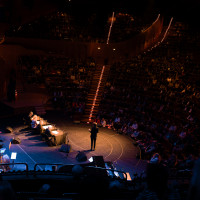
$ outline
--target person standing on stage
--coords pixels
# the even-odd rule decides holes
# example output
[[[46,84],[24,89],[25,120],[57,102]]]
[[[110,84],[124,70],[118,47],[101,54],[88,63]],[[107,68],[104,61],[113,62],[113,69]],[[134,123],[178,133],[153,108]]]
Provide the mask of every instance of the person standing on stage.
[[[98,123],[94,122],[91,131],[89,128],[89,130],[91,134],[90,138],[91,136],[91,151],[94,150],[95,150],[96,142],[96,141],[98,130],[97,124]]]

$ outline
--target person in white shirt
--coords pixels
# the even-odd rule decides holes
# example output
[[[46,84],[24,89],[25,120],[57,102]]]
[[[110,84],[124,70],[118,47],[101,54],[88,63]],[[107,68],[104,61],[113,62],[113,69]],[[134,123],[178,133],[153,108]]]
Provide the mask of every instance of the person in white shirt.
[[[32,118],[31,125],[32,130],[33,129],[37,128],[37,115],[34,115]]]
[[[102,117],[101,123],[102,127],[106,127],[106,120],[103,118]]]

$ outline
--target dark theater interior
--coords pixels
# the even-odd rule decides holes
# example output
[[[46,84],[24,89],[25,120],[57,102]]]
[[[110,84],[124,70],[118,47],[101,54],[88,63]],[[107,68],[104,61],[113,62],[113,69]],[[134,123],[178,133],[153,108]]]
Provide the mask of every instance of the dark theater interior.
[[[200,200],[200,48],[200,2],[196,0],[143,0],[139,1],[131,0],[108,0],[0,0],[0,189],[0,200],[80,200],[84,199],[119,200]]]

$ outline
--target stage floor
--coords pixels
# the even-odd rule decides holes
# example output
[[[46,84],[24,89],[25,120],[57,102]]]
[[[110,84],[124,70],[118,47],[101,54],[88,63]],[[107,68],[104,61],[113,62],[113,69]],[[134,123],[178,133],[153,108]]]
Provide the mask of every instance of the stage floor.
[[[52,123],[57,127],[67,133],[68,139],[71,146],[71,150],[69,154],[64,153],[59,151],[61,145],[52,147],[48,146],[46,142],[42,140],[40,135],[34,135],[24,129],[27,127],[22,123],[22,119],[18,118],[14,123],[11,119],[4,122],[4,126],[10,126],[14,129],[12,133],[1,133],[0,137],[3,141],[4,146],[6,149],[5,153],[10,156],[11,152],[17,152],[17,157],[14,163],[19,163],[23,162],[28,163],[29,169],[33,169],[34,165],[37,163],[46,163],[77,164],[90,162],[88,160],[85,162],[77,162],[76,157],[79,151],[83,151],[86,155],[88,159],[93,156],[103,156],[104,161],[112,161],[117,170],[121,170],[129,173],[133,179],[133,173],[142,173],[145,169],[146,165],[146,161],[141,160],[136,157],[140,152],[138,147],[134,146],[132,139],[126,136],[118,134],[112,130],[105,128],[99,128],[99,131],[96,144],[96,151],[90,151],[90,134],[88,130],[92,126],[87,124],[75,124],[70,120],[66,117],[57,113],[52,113],[44,117],[48,122]],[[9,151],[9,145],[10,141],[13,137],[17,137],[21,140],[21,144],[12,144]],[[45,165],[40,165],[37,169],[44,169]],[[18,169],[25,166],[17,166],[16,164],[15,168]],[[1,130],[4,128],[0,126]]]

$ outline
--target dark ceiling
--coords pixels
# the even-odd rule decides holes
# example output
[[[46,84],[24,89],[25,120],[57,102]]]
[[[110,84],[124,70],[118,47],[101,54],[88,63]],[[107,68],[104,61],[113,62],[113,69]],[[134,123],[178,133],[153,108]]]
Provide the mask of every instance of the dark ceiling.
[[[115,11],[126,12],[132,13],[135,15],[147,15],[153,12],[158,13],[164,14],[170,17],[172,16],[177,18],[181,20],[184,20],[192,24],[196,25],[200,17],[200,0],[41,0],[0,0],[0,23],[15,24],[19,24],[27,22],[31,20],[54,10],[66,10],[75,14],[82,13],[80,14],[85,14],[91,10],[100,14],[103,13]]]

